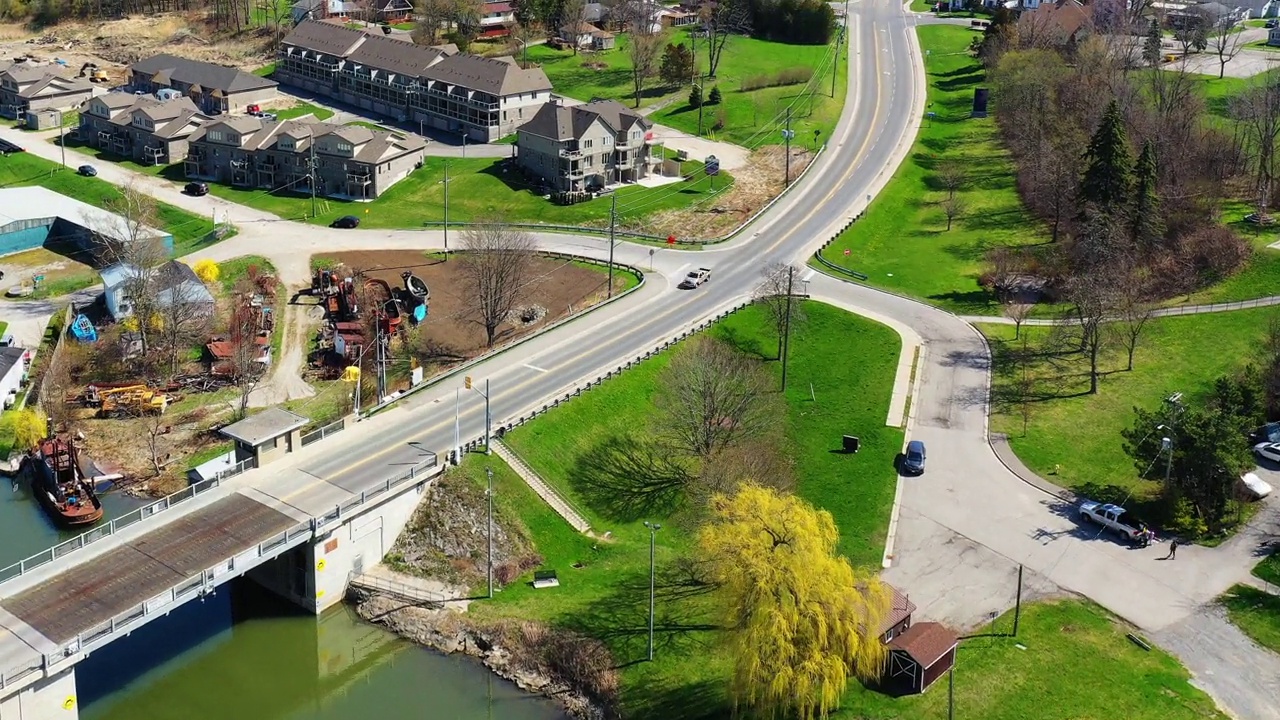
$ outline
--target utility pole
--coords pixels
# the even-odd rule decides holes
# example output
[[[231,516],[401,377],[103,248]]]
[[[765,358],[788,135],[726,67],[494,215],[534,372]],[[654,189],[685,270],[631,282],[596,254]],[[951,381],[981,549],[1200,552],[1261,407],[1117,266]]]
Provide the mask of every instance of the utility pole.
[[[312,133],[309,144],[309,158],[308,162],[309,176],[309,182],[311,198],[311,210],[312,218],[316,217],[317,213],[316,194],[316,167],[315,144],[314,133]]]
[[[841,44],[847,24],[847,4],[846,7],[846,15],[837,35],[837,40],[835,50],[835,57],[832,70],[832,87],[830,97],[834,98],[837,80],[839,72],[840,62],[840,48]]]
[[[490,399],[489,383],[489,379],[486,377],[485,394],[484,392],[485,404],[485,433],[486,455],[491,455],[492,451]]]
[[[487,495],[488,497],[488,596],[491,600],[494,595],[493,566],[493,474],[491,467],[486,467],[486,471],[488,483]]]
[[[786,127],[783,131],[783,137],[785,141],[785,169],[784,188],[789,187],[790,181],[790,142],[795,133],[790,129],[791,121],[791,108],[788,106],[786,117]]]
[[[444,255],[446,263],[449,255],[448,245],[448,217],[449,195],[449,165],[447,157],[444,161]]]
[[[616,228],[617,192],[612,193],[612,201],[610,219],[609,251],[608,270],[608,284],[607,297],[611,299],[613,290],[614,254]]]
[[[58,114],[59,130],[59,145],[61,149],[61,164],[64,169],[66,167],[65,148],[65,126],[63,120],[63,112],[59,110]]]
[[[1181,406],[1180,402],[1182,397],[1182,392],[1175,392],[1165,400],[1172,408],[1170,415],[1169,436],[1162,438],[1162,449],[1166,454],[1165,486],[1168,487],[1171,477],[1171,466],[1173,453],[1174,439],[1176,428],[1176,422]]]
[[[694,86],[697,88],[699,94],[698,117],[698,137],[701,137],[703,133],[703,108],[706,102],[706,98],[702,96],[703,88],[701,81]]]
[[[792,310],[792,293],[793,287],[794,267],[789,265],[788,268],[788,280],[786,306],[784,320],[784,325],[782,359],[782,370],[781,389],[785,392],[787,373],[787,364],[789,352],[789,333]]]
[[[460,430],[460,389],[455,389],[455,432],[453,453],[455,465],[460,465],[461,461]]]
[[[661,525],[644,521],[643,525],[650,530],[651,539],[650,544],[650,585],[648,653],[648,660],[652,661],[654,657],[654,628],[655,606],[655,552],[656,532],[661,529]]]
[[[1018,634],[1020,615],[1021,600],[1023,581],[1023,565],[1019,564],[1018,583],[1015,604],[1015,615],[1013,632],[1013,636],[1016,638]]]

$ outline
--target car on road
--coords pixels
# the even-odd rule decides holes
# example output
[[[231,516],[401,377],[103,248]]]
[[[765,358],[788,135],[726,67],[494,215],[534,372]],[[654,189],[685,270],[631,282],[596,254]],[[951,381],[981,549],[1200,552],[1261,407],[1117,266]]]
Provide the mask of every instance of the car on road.
[[[711,274],[711,269],[707,268],[699,268],[689,272],[683,280],[678,286],[681,289],[694,289],[703,284],[709,281]]]
[[[346,215],[334,220],[329,227],[335,228],[350,229],[358,227],[360,220],[357,216],[351,215]]]
[[[919,475],[923,473],[925,469],[926,455],[926,449],[923,441],[913,440],[907,444],[902,463],[902,469],[904,473]]]
[[[1280,463],[1280,443],[1272,442],[1265,442],[1255,445],[1253,448],[1254,453],[1260,458],[1271,461],[1276,463]]]
[[[1250,472],[1245,474],[1241,478],[1241,483],[1244,489],[1246,495],[1255,500],[1261,500],[1267,497],[1272,493],[1273,489],[1270,484],[1263,480],[1255,473]]]
[[[78,167],[77,171],[79,175],[87,177],[94,177],[97,175],[97,171],[94,166],[85,164]]]
[[[203,196],[208,194],[209,190],[208,185],[203,182],[189,182],[184,187],[184,193],[193,196]]]
[[[1121,537],[1141,545],[1149,544],[1153,536],[1146,524],[1135,517],[1124,508],[1113,504],[1105,504],[1085,499],[1080,505],[1079,514],[1081,521],[1087,524],[1097,524],[1114,532]]]

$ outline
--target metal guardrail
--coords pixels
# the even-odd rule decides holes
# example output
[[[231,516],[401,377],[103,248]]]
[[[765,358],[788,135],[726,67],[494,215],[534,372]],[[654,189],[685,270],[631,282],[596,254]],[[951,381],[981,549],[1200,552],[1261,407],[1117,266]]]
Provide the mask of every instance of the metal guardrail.
[[[826,259],[819,251],[815,253],[814,258],[820,263],[831,270],[845,274],[861,281],[865,281],[869,278],[866,274],[856,271],[848,269],[833,263]]]
[[[348,576],[348,588],[359,588],[370,591],[388,594],[412,602],[423,602],[437,606],[452,599],[440,593],[430,591],[410,584],[366,574],[351,572]]]
[[[308,445],[345,429],[345,417],[320,428],[312,432],[301,436],[301,446],[305,447]]]

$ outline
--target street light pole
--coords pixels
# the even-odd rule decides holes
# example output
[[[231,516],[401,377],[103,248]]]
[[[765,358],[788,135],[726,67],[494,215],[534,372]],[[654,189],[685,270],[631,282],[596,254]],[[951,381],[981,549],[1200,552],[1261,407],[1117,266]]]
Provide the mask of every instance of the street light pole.
[[[661,529],[661,525],[644,521],[643,525],[650,530],[650,586],[648,640],[648,661],[654,661],[654,628],[655,606],[655,554],[656,532]]]
[[[493,472],[491,468],[486,467],[486,471],[488,483],[487,495],[488,497],[488,596],[491,600],[494,595],[493,564]]]
[[[444,231],[444,258],[447,263],[449,253],[448,244],[448,216],[449,194],[449,165],[447,157],[444,161],[444,221],[443,225]]]
[[[787,363],[789,351],[789,333],[791,317],[791,309],[793,290],[794,267],[789,265],[788,268],[788,276],[787,295],[784,322],[782,361],[781,390],[785,391],[787,374]]]
[[[491,438],[491,420],[490,403],[489,380],[487,377],[486,382],[484,395],[485,403],[485,433],[486,455],[492,455]]]
[[[609,243],[608,278],[608,284],[607,297],[611,299],[613,290],[614,251],[616,232],[616,225],[617,193],[613,192],[612,197]]]
[[[63,115],[63,111],[58,111],[59,132],[59,143],[61,151],[61,164],[64,169],[66,167],[65,148],[65,128]]]
[[[785,143],[785,165],[784,188],[789,187],[790,181],[790,142],[795,133],[790,129],[791,121],[791,110],[788,106],[786,117],[786,126],[783,132],[783,136]]]

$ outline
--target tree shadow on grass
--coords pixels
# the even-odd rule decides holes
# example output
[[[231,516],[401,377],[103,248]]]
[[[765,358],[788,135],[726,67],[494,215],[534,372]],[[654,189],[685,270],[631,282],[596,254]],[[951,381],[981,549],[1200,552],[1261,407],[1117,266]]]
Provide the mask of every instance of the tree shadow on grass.
[[[945,304],[963,313],[982,313],[992,307],[995,302],[994,295],[984,290],[973,290],[969,291],[952,291],[944,293],[938,293],[928,296],[928,299],[936,303]]]
[[[756,357],[761,360],[776,360],[775,352],[767,352],[758,338],[745,336],[741,331],[729,326],[718,326],[714,331],[715,337],[742,353]]]
[[[631,522],[647,517],[665,517],[672,514],[678,507],[691,477],[689,470],[677,459],[674,453],[654,443],[637,440],[631,437],[613,435],[598,443],[580,456],[569,472],[569,482],[591,507],[607,519],[623,522]]]

